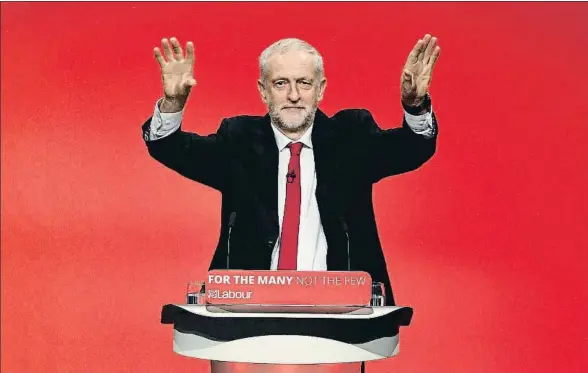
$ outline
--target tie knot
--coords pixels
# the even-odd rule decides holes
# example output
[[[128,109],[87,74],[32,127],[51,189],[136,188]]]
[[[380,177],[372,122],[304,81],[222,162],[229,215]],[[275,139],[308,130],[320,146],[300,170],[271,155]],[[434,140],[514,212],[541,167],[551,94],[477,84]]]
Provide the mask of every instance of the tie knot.
[[[301,142],[292,142],[288,144],[288,148],[289,148],[292,155],[294,155],[299,156],[301,152],[303,145]]]

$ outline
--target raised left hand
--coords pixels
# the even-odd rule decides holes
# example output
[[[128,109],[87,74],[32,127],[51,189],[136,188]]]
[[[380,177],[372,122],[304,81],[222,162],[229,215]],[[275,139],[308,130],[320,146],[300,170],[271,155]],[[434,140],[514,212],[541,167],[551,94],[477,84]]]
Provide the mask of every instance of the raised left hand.
[[[437,38],[427,34],[423,39],[419,39],[413,49],[410,53],[404,66],[401,76],[401,95],[402,103],[407,106],[419,106],[423,101],[431,83],[433,69],[440,53],[440,48],[437,44]]]

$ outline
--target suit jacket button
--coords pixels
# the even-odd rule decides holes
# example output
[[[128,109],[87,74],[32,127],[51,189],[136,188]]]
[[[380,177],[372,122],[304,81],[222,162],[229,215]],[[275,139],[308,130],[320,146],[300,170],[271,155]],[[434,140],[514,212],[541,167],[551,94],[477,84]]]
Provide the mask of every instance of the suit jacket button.
[[[268,240],[267,243],[269,247],[273,247],[274,243],[274,241],[272,240]]]

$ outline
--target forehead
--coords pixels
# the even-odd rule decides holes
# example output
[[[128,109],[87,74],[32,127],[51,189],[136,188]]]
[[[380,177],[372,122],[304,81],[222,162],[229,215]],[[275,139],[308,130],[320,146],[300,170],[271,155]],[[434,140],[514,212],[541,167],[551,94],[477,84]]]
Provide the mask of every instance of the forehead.
[[[279,77],[290,78],[311,77],[315,77],[316,73],[316,63],[315,56],[305,51],[293,50],[283,53],[276,53],[269,57],[268,62],[268,72],[270,80]]]

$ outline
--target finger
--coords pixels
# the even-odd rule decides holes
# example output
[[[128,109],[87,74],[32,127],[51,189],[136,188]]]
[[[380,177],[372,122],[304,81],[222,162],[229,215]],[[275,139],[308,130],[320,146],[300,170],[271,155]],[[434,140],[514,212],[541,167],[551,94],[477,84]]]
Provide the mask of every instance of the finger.
[[[413,48],[408,57],[407,62],[411,64],[413,64],[417,62],[418,55],[423,43],[424,42],[420,39],[419,39]]]
[[[176,60],[180,61],[184,59],[183,52],[180,44],[176,38],[174,37],[173,37],[170,39],[173,50],[174,56]]]
[[[190,72],[186,73],[185,72],[182,76],[181,85],[187,88],[190,88],[196,85],[198,83],[197,82],[194,78],[193,74]]]
[[[155,59],[156,59],[160,66],[161,67],[163,67],[166,63],[166,62],[163,57],[159,48],[155,47],[153,52],[154,52]]]
[[[440,52],[440,47],[438,46],[433,50],[432,54],[428,63],[428,65],[430,68],[432,70],[439,56]]]
[[[429,63],[430,58],[433,50],[434,50],[435,47],[437,42],[437,38],[433,37],[434,38],[431,38],[426,48],[424,53],[424,57],[423,61],[425,64]]]
[[[186,51],[187,49],[186,57],[187,61],[191,64],[193,65],[195,61],[194,45],[193,44],[191,41],[188,41],[186,45]]]
[[[426,34],[424,38],[422,39],[423,41],[421,45],[417,59],[419,61],[423,61],[424,57],[424,52],[427,45],[428,45],[432,35]]]
[[[165,56],[168,62],[170,62],[174,60],[170,46],[170,45],[167,39],[165,38],[163,39],[162,40],[162,45],[164,53]]]

